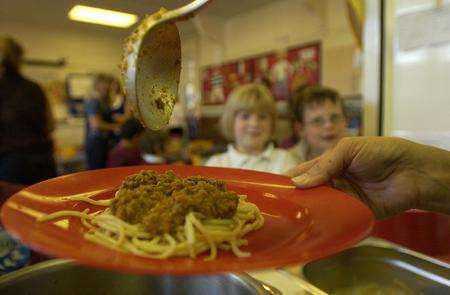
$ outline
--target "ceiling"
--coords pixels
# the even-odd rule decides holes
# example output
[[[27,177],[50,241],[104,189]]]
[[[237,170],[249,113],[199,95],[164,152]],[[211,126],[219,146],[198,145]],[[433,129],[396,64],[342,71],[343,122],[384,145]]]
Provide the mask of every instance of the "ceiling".
[[[168,9],[172,9],[183,5],[191,1],[183,0],[130,0],[126,1],[104,0],[41,0],[37,1],[27,0],[0,0],[0,20],[4,21],[17,22],[33,25],[50,26],[57,26],[64,29],[86,30],[122,34],[127,34],[130,29],[121,29],[88,24],[71,21],[67,18],[67,13],[74,5],[79,4],[121,11],[136,14],[140,17],[158,10],[163,6]],[[226,18],[234,16],[242,12],[246,12],[275,0],[213,0],[201,13],[210,14],[217,17]]]

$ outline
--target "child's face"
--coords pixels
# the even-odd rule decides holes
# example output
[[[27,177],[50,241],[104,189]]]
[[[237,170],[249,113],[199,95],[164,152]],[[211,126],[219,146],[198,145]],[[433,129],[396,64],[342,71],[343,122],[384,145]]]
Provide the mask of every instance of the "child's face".
[[[272,119],[270,114],[260,113],[245,111],[240,111],[235,115],[234,128],[234,134],[236,146],[239,151],[246,153],[258,153],[263,151],[270,138],[272,131]]]
[[[333,147],[341,138],[346,136],[346,120],[341,107],[339,104],[334,104],[331,100],[327,100],[322,103],[313,105],[305,108],[304,112],[303,121],[301,128],[300,135],[307,143],[311,149],[322,152]]]

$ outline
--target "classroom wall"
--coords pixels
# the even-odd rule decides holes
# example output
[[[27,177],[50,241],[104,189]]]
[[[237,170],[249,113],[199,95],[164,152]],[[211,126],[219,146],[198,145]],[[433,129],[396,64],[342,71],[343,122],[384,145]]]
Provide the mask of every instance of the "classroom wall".
[[[61,70],[61,74],[77,72],[102,71],[117,75],[119,74],[118,67],[122,51],[122,42],[126,34],[124,33],[117,33],[103,34],[99,32],[84,30],[73,30],[65,28],[50,27],[39,25],[33,25],[17,22],[4,22],[0,20],[0,34],[5,34],[15,37],[24,47],[28,58],[54,60],[61,58],[65,58],[67,62],[66,66]],[[27,68],[26,71],[32,73],[35,69]]]
[[[283,1],[274,1],[253,10],[244,12],[224,21],[209,22],[205,32],[198,37],[202,40],[200,66],[212,64],[281,49],[311,42],[320,41],[322,46],[322,80],[323,84],[336,88],[345,95],[360,93],[359,76],[359,52],[347,18],[345,0],[317,0],[311,1],[285,0]],[[223,47],[219,40],[224,37]]]

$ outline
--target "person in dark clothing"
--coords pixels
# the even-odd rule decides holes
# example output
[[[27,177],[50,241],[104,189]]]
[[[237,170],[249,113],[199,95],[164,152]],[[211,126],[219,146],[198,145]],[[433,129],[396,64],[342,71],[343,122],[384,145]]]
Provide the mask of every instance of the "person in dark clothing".
[[[113,112],[110,105],[111,101],[110,94],[110,89],[113,79],[111,76],[104,74],[98,74],[95,80],[94,85],[96,93],[96,97],[87,101],[85,110],[86,116],[86,142],[85,147],[88,169],[97,169],[104,168],[106,165],[109,149],[112,144],[114,131],[117,131],[120,125],[113,120]]]
[[[130,166],[135,165],[144,164],[144,161],[141,155],[141,150],[139,144],[141,137],[144,131],[144,127],[142,125],[137,119],[133,118],[128,118],[121,127],[121,131],[120,133],[121,139],[117,145],[111,150],[108,156],[107,167],[111,167]]]
[[[50,134],[54,128],[54,124],[49,104],[45,95],[39,85],[23,77],[20,72],[20,66],[22,61],[23,49],[16,41],[8,37],[0,37],[0,157],[0,180],[12,183],[28,185],[56,176],[56,167],[53,152],[53,142]]]

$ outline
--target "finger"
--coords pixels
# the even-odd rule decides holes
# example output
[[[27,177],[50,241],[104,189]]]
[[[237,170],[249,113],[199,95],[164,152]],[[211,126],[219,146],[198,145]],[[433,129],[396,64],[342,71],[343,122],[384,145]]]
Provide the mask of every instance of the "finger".
[[[316,164],[319,159],[320,158],[315,158],[315,159],[308,161],[298,165],[297,166],[286,171],[283,174],[290,177],[294,177],[304,173],[310,169],[310,168]]]
[[[292,179],[295,185],[300,188],[309,188],[323,184],[329,181],[334,176],[338,175],[342,173],[345,166],[346,160],[346,151],[343,146],[338,144],[334,149],[328,151],[317,160],[310,168],[303,172],[303,174]]]
[[[315,187],[326,183],[330,179],[321,174],[317,175],[310,175],[309,172],[306,172],[301,175],[292,179],[293,182],[296,187],[305,189]]]

